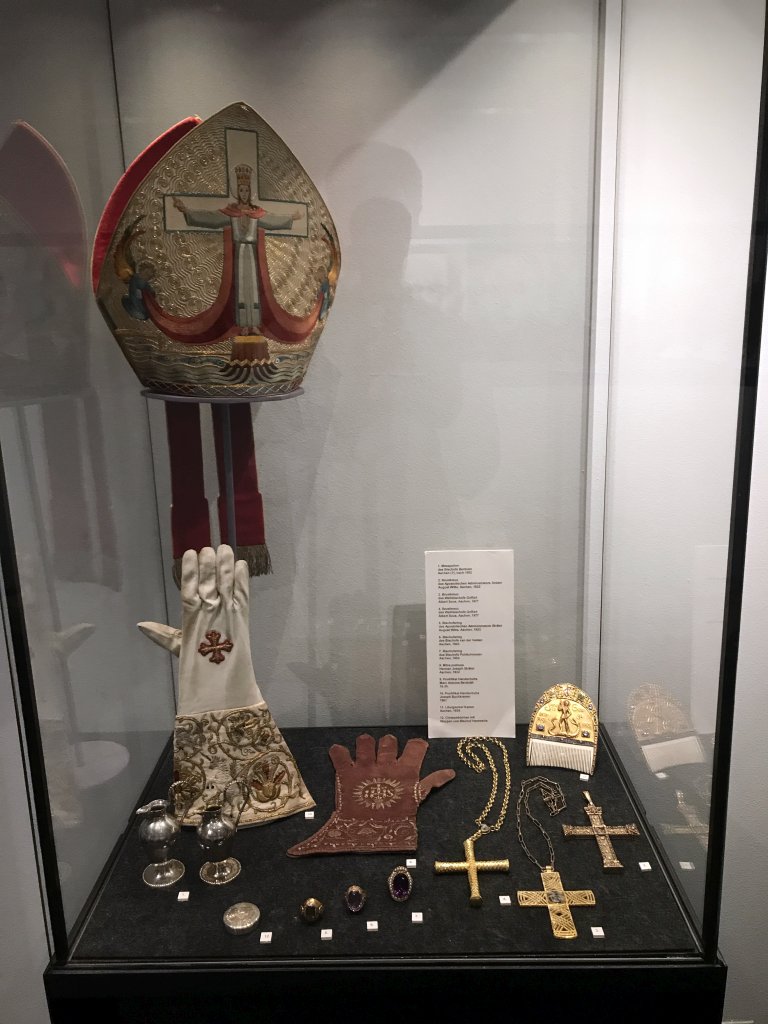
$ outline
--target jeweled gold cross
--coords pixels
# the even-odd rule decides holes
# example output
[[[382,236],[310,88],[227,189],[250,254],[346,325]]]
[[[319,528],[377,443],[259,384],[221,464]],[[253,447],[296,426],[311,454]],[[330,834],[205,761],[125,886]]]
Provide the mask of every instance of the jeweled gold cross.
[[[470,905],[479,907],[482,903],[482,898],[479,887],[478,872],[509,872],[509,859],[500,860],[478,861],[475,856],[474,845],[474,839],[468,837],[463,844],[465,860],[460,862],[449,862],[435,861],[434,866],[435,874],[442,874],[467,872],[470,891]]]
[[[595,906],[595,894],[590,890],[565,891],[562,885],[560,874],[548,866],[541,873],[543,891],[517,891],[519,906],[544,906],[548,907],[553,934],[556,938],[569,939],[577,937],[577,931],[569,906]]]
[[[676,791],[677,803],[678,810],[687,822],[687,826],[662,824],[661,828],[665,835],[678,835],[687,834],[695,836],[704,849],[708,849],[708,840],[709,828],[708,824],[702,821],[696,809],[685,801],[685,794],[681,791]]]
[[[602,856],[604,869],[621,869],[623,866],[616,855],[610,837],[615,836],[636,836],[640,834],[636,823],[620,826],[606,826],[603,820],[602,808],[593,804],[589,791],[583,791],[588,804],[584,809],[590,821],[590,826],[581,826],[563,825],[563,832],[566,837],[594,837]]]
[[[217,664],[221,663],[225,660],[223,652],[231,652],[233,649],[233,644],[231,640],[227,638],[222,641],[221,634],[217,631],[208,631],[205,635],[207,643],[201,642],[198,648],[198,653],[205,657],[210,656],[210,662]]]

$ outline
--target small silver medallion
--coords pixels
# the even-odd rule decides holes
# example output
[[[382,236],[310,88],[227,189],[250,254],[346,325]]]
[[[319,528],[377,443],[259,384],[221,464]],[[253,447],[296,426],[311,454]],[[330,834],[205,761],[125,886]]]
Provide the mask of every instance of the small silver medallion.
[[[224,927],[232,934],[241,935],[247,934],[254,929],[260,918],[260,911],[257,906],[249,902],[241,902],[228,907],[223,916]]]

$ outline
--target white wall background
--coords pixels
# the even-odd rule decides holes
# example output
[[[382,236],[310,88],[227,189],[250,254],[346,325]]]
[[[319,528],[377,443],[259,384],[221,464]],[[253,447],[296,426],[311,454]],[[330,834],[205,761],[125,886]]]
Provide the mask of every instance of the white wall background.
[[[765,931],[765,916],[750,881],[768,877],[768,801],[765,789],[765,738],[759,708],[765,692],[766,666],[768,662],[768,633],[765,628],[768,609],[768,389],[766,365],[768,334],[764,326],[762,350],[762,379],[759,391],[741,631],[727,841],[720,939],[722,952],[730,970],[726,999],[726,1017],[735,1020],[754,1020],[756,1024],[768,1024],[768,974],[764,968],[768,960],[768,938]],[[768,310],[764,311],[764,324],[768,325]]]
[[[768,977],[762,967],[768,960],[768,941],[765,934],[764,917],[758,901],[754,900],[749,879],[768,877],[768,801],[765,795],[765,741],[760,715],[756,711],[764,695],[766,665],[768,661],[768,636],[765,627],[768,604],[768,387],[765,375],[765,359],[768,337],[764,328],[763,347],[763,378],[759,392],[741,632],[734,732],[735,737],[730,794],[721,934],[721,949],[730,969],[725,1014],[734,1019],[754,1019],[757,1024],[768,1022]],[[767,309],[763,321],[768,324]]]

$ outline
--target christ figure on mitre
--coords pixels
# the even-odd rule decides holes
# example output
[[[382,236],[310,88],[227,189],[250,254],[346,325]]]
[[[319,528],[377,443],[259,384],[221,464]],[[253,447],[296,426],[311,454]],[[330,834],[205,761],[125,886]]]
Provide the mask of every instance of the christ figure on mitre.
[[[268,212],[252,200],[252,167],[245,163],[235,166],[236,200],[217,211],[193,209],[177,195],[173,197],[173,204],[183,215],[188,226],[207,229],[231,228],[233,259],[234,311],[239,336],[233,344],[232,359],[266,359],[268,355],[266,342],[262,337],[262,303],[260,297],[260,275],[265,273],[263,247],[263,231],[289,229],[304,215],[301,207],[283,215]]]
[[[194,209],[179,195],[169,197],[188,227],[221,232],[223,239],[222,277],[217,294],[210,308],[190,315],[173,315],[161,306],[151,282],[153,270],[146,261],[136,264],[131,249],[132,241],[143,232],[141,216],[127,226],[116,249],[114,258],[116,273],[127,284],[128,292],[121,302],[132,319],[151,320],[170,340],[191,344],[212,344],[229,337],[233,338],[231,360],[239,366],[270,362],[267,338],[288,345],[302,343],[327,313],[330,293],[338,274],[338,251],[326,226],[322,225],[329,252],[327,266],[318,270],[316,277],[317,290],[311,310],[303,316],[291,314],[281,306],[273,292],[267,260],[265,239],[268,231],[288,231],[306,212],[299,206],[283,213],[269,212],[252,200],[252,166],[240,163],[235,169],[237,199],[218,209]]]

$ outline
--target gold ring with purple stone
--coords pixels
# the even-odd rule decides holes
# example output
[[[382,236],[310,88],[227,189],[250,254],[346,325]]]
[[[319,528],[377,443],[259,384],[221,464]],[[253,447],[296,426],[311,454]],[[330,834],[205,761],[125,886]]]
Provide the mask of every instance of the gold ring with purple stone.
[[[391,898],[398,902],[405,902],[410,898],[413,888],[413,879],[410,873],[405,866],[400,865],[394,868],[388,877],[388,887]]]
[[[344,902],[348,910],[355,914],[361,912],[367,900],[367,893],[363,888],[357,885],[350,885],[346,891],[344,897]]]

